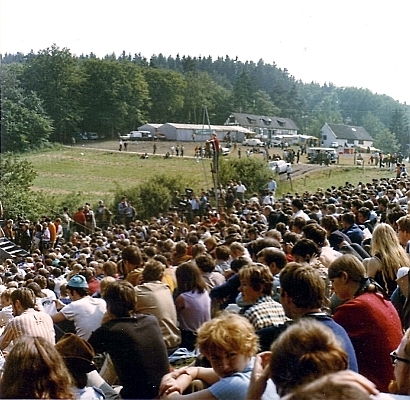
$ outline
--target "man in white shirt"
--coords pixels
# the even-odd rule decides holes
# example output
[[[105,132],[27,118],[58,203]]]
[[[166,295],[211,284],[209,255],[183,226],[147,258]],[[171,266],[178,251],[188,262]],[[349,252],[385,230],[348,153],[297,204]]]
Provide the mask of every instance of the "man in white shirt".
[[[237,199],[241,201],[241,203],[244,203],[244,196],[247,189],[244,184],[240,181],[238,181],[238,183],[235,189],[236,189],[236,195]]]
[[[67,291],[72,302],[64,307],[57,313],[52,316],[54,323],[58,323],[65,320],[74,321],[74,323],[77,335],[87,341],[91,335],[91,333],[101,326],[103,316],[106,311],[106,304],[103,299],[95,298],[88,295],[89,291],[87,282],[84,276],[80,275],[75,275],[67,282]]]
[[[291,205],[293,213],[292,218],[301,217],[306,220],[306,221],[310,219],[309,217],[303,210],[304,206],[303,203],[304,202],[300,199],[297,198],[292,200]]]

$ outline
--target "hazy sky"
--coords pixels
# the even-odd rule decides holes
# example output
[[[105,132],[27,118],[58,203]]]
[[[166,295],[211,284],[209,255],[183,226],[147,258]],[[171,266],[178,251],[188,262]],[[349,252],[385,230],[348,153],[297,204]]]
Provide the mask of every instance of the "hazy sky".
[[[275,62],[278,67],[288,69],[289,73],[305,82],[331,82],[338,86],[351,86],[367,88],[376,93],[389,95],[397,100],[410,104],[410,42],[410,32],[408,19],[410,14],[410,1],[348,0],[341,1],[325,0],[255,0],[251,1],[213,0],[202,1],[186,0],[18,0],[0,0],[0,53],[28,52],[32,49],[35,53],[50,46],[54,43],[61,48],[66,47],[75,55],[94,53],[100,57],[113,52],[119,55],[124,49],[127,54],[140,53],[149,59],[151,55],[161,53],[165,56],[187,55],[238,58],[242,61],[263,59],[267,63]]]

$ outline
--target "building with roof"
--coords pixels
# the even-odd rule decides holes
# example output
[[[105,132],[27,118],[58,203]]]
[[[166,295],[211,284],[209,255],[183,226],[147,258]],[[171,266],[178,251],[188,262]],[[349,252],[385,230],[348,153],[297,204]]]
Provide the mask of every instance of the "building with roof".
[[[157,128],[158,132],[166,136],[166,140],[173,141],[188,141],[203,142],[212,137],[211,136],[212,132],[215,132],[220,141],[237,142],[242,142],[245,137],[252,133],[251,131],[240,126],[210,125],[189,124],[169,123],[165,123]]]
[[[282,135],[297,135],[299,129],[292,119],[272,116],[265,116],[243,113],[231,113],[224,125],[233,126],[241,126],[248,129],[265,141],[270,141],[273,136]]]
[[[321,145],[324,147],[337,147],[333,144],[337,143],[341,147],[363,147],[365,148],[372,147],[374,140],[368,132],[363,127],[338,124],[325,123],[321,129]]]

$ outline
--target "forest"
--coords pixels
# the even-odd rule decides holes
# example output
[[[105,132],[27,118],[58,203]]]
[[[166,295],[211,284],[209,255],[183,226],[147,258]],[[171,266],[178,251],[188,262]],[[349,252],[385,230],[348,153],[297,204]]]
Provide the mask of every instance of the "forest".
[[[100,59],[93,54],[74,56],[69,49],[54,45],[38,52],[7,54],[1,56],[2,108],[2,129],[1,152],[20,152],[38,148],[53,142],[69,143],[72,137],[81,132],[96,132],[107,137],[117,137],[117,133],[126,133],[147,122],[160,124],[168,122],[205,124],[203,110],[206,105],[212,125],[222,125],[233,111],[294,119],[299,128],[299,133],[318,136],[324,122],[363,126],[375,140],[374,146],[387,153],[402,151],[407,157],[410,149],[410,107],[386,95],[377,94],[365,88],[347,87],[338,87],[329,82],[302,82],[274,63],[243,61],[228,56],[216,58],[206,57],[152,55],[149,59],[140,54],[110,54]]]

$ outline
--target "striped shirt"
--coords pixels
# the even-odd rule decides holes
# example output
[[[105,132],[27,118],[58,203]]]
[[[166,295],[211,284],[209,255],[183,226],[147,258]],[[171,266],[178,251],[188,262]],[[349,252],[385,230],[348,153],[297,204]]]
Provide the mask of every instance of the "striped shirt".
[[[10,344],[10,342],[22,336],[42,337],[49,341],[53,346],[55,343],[55,334],[53,322],[49,315],[41,311],[36,311],[32,308],[28,308],[21,315],[17,316],[7,324],[0,338],[0,349],[3,350]]]

